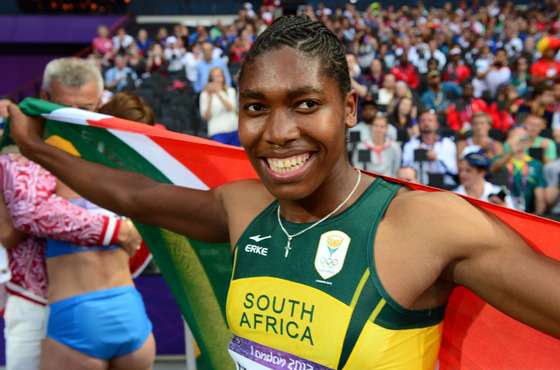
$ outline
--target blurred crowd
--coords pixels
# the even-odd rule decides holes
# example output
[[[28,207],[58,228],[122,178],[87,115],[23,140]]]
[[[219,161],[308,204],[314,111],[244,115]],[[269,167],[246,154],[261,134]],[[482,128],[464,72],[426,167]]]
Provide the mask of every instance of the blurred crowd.
[[[558,186],[560,171],[558,156],[560,138],[560,2],[548,1],[520,5],[509,2],[501,5],[496,1],[447,3],[441,8],[422,6],[384,7],[375,1],[359,11],[351,2],[340,8],[331,9],[323,5],[299,7],[299,12],[325,23],[344,42],[352,85],[360,100],[359,123],[349,131],[348,154],[357,167],[391,176],[399,176],[530,212],[558,216],[560,209]],[[192,27],[179,24],[162,27],[154,35],[141,28],[134,37],[121,27],[112,38],[105,26],[99,26],[98,35],[92,42],[93,53],[90,57],[102,68],[107,89],[111,92],[138,89],[149,76],[161,74],[175,79],[174,88],[191,90],[196,98],[199,118],[205,123],[207,137],[225,143],[238,146],[236,81],[239,65],[257,35],[283,12],[280,1],[265,1],[258,10],[247,2],[232,23]]]

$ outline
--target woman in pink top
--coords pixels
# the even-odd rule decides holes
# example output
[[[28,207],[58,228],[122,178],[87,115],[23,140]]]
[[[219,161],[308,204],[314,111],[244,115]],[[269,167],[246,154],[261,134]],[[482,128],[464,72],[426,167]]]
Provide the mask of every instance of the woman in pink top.
[[[110,57],[112,50],[112,44],[111,39],[107,36],[109,36],[109,32],[108,28],[104,25],[100,25],[97,30],[97,37],[94,38],[92,42],[92,48],[94,53],[103,57]]]

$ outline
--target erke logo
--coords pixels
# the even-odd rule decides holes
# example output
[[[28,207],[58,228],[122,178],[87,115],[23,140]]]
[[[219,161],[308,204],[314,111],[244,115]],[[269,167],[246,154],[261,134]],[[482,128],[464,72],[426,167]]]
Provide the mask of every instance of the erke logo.
[[[265,236],[266,237],[261,237],[259,233],[258,235],[252,236],[248,238],[258,243],[259,242],[263,240],[265,240],[271,238],[271,235]]]
[[[255,245],[251,244],[247,244],[244,249],[246,253],[252,253],[259,254],[263,256],[267,256],[268,254],[268,248]],[[259,235],[261,234],[249,237],[249,239],[254,240],[252,241],[258,242],[271,238],[271,235],[265,236],[266,237],[262,237]]]

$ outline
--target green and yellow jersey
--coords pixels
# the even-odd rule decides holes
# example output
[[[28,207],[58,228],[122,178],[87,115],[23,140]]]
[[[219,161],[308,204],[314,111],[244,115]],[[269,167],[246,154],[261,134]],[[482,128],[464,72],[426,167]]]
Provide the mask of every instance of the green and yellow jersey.
[[[285,253],[286,238],[277,221],[278,202],[274,202],[258,215],[244,232],[236,246],[234,270],[227,300],[227,319],[234,336],[229,349],[238,369],[254,370],[265,369],[346,369],[350,370],[383,369],[434,369],[440,342],[444,307],[431,310],[409,310],[402,307],[390,297],[383,287],[376,272],[372,249],[378,224],[400,187],[377,178],[353,205],[343,212],[310,229],[292,240],[289,255]],[[311,224],[293,224],[283,219],[284,227],[293,235]]]

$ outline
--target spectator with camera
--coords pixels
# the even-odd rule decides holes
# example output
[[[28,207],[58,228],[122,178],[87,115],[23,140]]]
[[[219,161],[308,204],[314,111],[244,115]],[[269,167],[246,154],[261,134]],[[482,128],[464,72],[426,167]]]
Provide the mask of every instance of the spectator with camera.
[[[167,62],[163,54],[163,50],[162,46],[158,43],[153,43],[148,52],[146,63],[146,71],[151,74],[157,72],[167,74]]]
[[[215,67],[210,71],[209,81],[206,85],[200,96],[199,107],[202,117],[208,123],[208,136],[213,140],[226,144],[240,146],[237,129],[237,99],[235,89],[226,84],[223,68]]]
[[[348,137],[348,142],[347,149],[351,160],[357,150],[358,144],[366,140],[371,141],[371,126],[375,118],[379,113],[378,107],[372,97],[368,96],[362,101],[360,113],[361,120],[353,127],[349,128],[347,133]],[[389,128],[388,137],[395,136],[395,132],[390,129]]]
[[[478,151],[469,153],[459,160],[458,167],[460,185],[453,191],[459,194],[466,195],[478,199],[505,206],[509,208],[513,208],[513,202],[510,196],[505,189],[491,183],[486,180],[491,163],[491,159],[486,156],[484,151]]]
[[[127,66],[127,60],[128,58],[126,54],[117,54],[114,61],[114,67],[110,68],[105,74],[105,81],[107,89],[114,91],[122,91],[128,88],[134,87],[134,84],[137,79],[138,78],[136,74],[131,68]]]
[[[357,144],[355,149],[352,153],[352,162],[353,164],[366,170],[388,176],[395,176],[400,166],[401,160],[401,149],[399,145],[387,135],[389,127],[386,117],[380,115],[376,115],[373,120],[370,126],[370,134],[366,136]]]
[[[125,28],[121,27],[117,30],[117,34],[112,38],[113,49],[113,53],[117,54],[120,53],[126,52],[129,46],[135,42],[134,38],[127,33]]]
[[[441,137],[438,133],[439,125],[435,111],[429,110],[424,112],[420,115],[419,122],[420,135],[412,139],[405,144],[403,151],[403,166],[409,166],[414,168],[418,171],[420,179],[422,183],[430,183],[429,175],[438,175],[443,176],[443,186],[449,187],[455,185],[454,177],[457,175],[457,159],[456,155],[457,149],[455,144],[449,137]]]
[[[543,118],[531,113],[524,118],[523,126],[527,135],[524,140],[527,144],[525,150],[525,154],[529,155],[534,159],[540,161],[545,164],[554,160],[557,158],[556,145],[553,140],[539,135],[545,127],[545,123]],[[509,141],[504,146],[504,153],[514,155],[514,151]]]
[[[168,36],[165,43],[164,56],[167,62],[168,66],[168,72],[173,73],[182,71],[184,68],[184,57],[186,53],[183,43],[182,39],[175,36]]]

